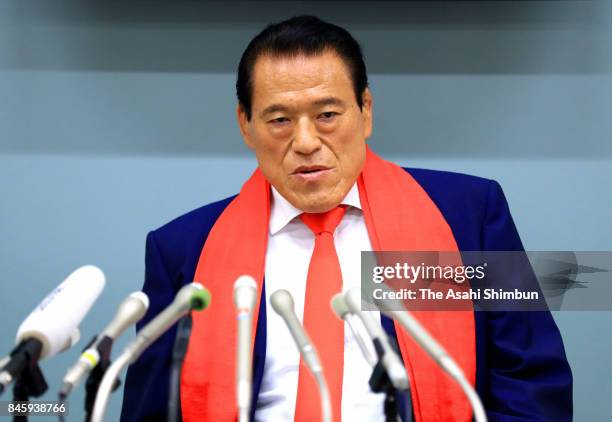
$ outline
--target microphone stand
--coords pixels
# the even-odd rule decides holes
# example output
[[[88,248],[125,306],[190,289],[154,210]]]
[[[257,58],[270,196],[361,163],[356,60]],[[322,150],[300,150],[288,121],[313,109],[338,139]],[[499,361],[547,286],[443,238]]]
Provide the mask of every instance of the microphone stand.
[[[11,357],[19,355],[21,359],[25,360],[26,364],[25,368],[16,376],[15,383],[13,390],[13,401],[29,401],[30,397],[38,397],[44,394],[48,388],[48,386],[43,374],[37,362],[42,349],[42,344],[37,341],[26,341],[20,345],[11,352]],[[28,420],[27,416],[13,416],[13,422],[24,422]]]
[[[398,413],[398,405],[396,397],[397,391],[390,381],[390,380],[384,368],[379,360],[373,369],[369,382],[370,387],[372,391],[378,393],[385,392],[384,410],[386,422],[397,422]]]
[[[178,324],[177,331],[172,353],[172,359],[170,371],[169,394],[167,419],[170,422],[177,422],[182,420],[180,400],[180,385],[182,365],[187,351],[190,336],[192,328],[192,317],[190,313],[181,319]]]
[[[86,392],[85,401],[85,410],[86,412],[85,421],[89,422],[91,419],[96,397],[101,381],[111,364],[111,360],[110,358],[113,340],[109,337],[104,337],[100,342],[97,347],[100,357],[99,362],[91,371],[87,379],[85,387]],[[117,379],[112,389],[113,392],[121,385],[121,381]],[[96,337],[83,349],[87,350],[96,339]]]
[[[390,379],[385,368],[381,362],[385,352],[379,340],[375,338],[374,343],[377,356],[377,362],[373,369],[372,374],[369,380],[369,385],[372,392],[379,393],[385,393],[384,409],[385,417],[385,422],[397,422],[400,414],[399,410],[398,395],[400,392],[393,384]],[[407,419],[403,422],[407,422],[411,419]]]

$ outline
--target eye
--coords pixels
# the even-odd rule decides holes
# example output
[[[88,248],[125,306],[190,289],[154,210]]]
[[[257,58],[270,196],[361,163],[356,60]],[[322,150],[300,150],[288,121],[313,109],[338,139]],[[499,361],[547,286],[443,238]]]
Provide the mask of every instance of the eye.
[[[268,123],[275,124],[285,124],[289,122],[289,119],[285,117],[277,117],[279,118],[275,118],[268,121]]]
[[[325,122],[329,122],[333,120],[335,117],[339,115],[339,113],[331,111],[327,111],[329,112],[324,112],[320,114],[319,113],[318,119]]]

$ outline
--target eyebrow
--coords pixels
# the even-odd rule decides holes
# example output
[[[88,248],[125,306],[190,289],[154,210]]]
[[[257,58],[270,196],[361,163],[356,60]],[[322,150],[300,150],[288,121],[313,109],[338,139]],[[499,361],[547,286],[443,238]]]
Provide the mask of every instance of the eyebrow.
[[[337,106],[344,106],[344,102],[338,98],[336,97],[327,97],[322,99],[321,99],[314,102],[315,105],[320,106],[334,105]]]
[[[263,116],[277,112],[286,112],[289,110],[288,107],[284,106],[280,104],[272,104],[264,109],[260,114],[263,118]]]
[[[342,107],[346,104],[343,101],[336,97],[325,97],[314,102],[313,104],[317,106],[326,106],[333,105]],[[279,104],[272,104],[264,109],[259,116],[265,116],[277,112],[288,112],[289,108],[283,105]]]

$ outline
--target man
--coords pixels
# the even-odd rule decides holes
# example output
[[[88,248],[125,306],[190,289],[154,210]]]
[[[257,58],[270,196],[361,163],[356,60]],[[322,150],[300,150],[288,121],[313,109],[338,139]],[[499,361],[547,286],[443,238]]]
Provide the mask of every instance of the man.
[[[283,321],[270,309],[269,296],[278,289],[290,290],[296,303],[296,311],[320,352],[331,393],[334,421],[383,420],[383,397],[368,390],[371,368],[361,355],[350,332],[332,314],[328,304],[333,293],[359,285],[360,250],[522,250],[522,246],[498,183],[460,174],[400,168],[379,158],[365,147],[372,130],[372,99],[360,47],[346,30],[306,15],[270,26],[251,41],[239,63],[237,87],[238,101],[237,118],[244,141],[257,157],[258,169],[245,184],[239,195],[195,210],[148,234],[144,290],[151,298],[151,306],[142,326],[168,304],[182,285],[195,279],[209,287],[213,296],[211,308],[194,315],[194,325],[181,382],[182,415],[185,420],[235,421],[234,364],[236,340],[232,290],[233,279],[246,272],[258,281],[262,298],[257,305],[257,328],[254,343],[253,419],[262,421],[319,420],[318,399],[312,378],[306,372]],[[571,375],[559,333],[549,312],[426,312],[418,315],[422,322],[451,353],[479,392],[491,421],[562,421],[571,419]],[[392,338],[396,340],[411,380],[411,412],[416,421],[469,420],[472,414],[460,391],[397,326],[375,314]],[[126,382],[122,420],[165,419],[173,330],[160,339],[129,369]]]

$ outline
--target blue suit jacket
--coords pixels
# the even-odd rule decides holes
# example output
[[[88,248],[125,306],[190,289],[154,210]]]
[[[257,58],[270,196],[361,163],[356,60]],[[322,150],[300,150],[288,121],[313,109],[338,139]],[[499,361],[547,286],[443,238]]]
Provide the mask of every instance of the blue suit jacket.
[[[476,342],[476,386],[485,406],[490,421],[550,421],[559,422],[572,420],[572,376],[565,354],[560,334],[549,312],[475,312]],[[494,181],[460,174],[419,169],[407,169],[440,209],[451,228],[460,250],[523,250],[522,245],[500,186]],[[142,327],[172,301],[180,286],[192,281],[201,250],[213,225],[233,197],[200,208],[178,218],[158,229],[149,233],[147,237],[145,279],[143,290],[150,298],[150,309],[137,328]],[[121,421],[152,420],[165,420],[168,396],[170,357],[176,331],[174,327],[152,345],[127,372]],[[253,355],[254,404],[261,385],[266,350],[266,307],[261,305]],[[392,331],[392,326],[384,324],[387,331]],[[233,402],[218,405],[235,406]]]

